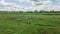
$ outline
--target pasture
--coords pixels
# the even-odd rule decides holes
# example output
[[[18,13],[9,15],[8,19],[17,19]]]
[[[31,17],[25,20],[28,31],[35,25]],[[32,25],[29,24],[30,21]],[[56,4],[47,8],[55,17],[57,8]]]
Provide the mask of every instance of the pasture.
[[[60,13],[0,13],[0,34],[60,34]]]

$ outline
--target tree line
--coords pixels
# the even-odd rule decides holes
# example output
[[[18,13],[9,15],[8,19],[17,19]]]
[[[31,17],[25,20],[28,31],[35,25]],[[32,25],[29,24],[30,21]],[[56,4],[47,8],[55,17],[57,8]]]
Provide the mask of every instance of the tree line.
[[[39,11],[35,10],[36,11],[0,11],[0,13],[60,13],[60,11],[55,11],[53,10],[49,11],[45,11],[43,10]]]

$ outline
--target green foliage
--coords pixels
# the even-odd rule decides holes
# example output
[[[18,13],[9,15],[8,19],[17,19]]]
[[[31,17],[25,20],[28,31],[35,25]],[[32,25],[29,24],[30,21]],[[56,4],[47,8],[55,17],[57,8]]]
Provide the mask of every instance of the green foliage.
[[[0,13],[0,34],[60,34],[60,13],[37,13],[39,14],[35,13]],[[54,14],[52,15],[49,14]],[[47,16],[47,14],[48,14],[48,15]],[[59,15],[56,15],[57,14]]]

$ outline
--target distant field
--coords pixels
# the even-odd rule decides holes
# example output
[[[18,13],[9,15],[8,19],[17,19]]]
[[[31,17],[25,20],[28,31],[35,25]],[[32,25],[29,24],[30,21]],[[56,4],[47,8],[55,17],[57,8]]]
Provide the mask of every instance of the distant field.
[[[60,34],[60,13],[0,13],[0,34]]]

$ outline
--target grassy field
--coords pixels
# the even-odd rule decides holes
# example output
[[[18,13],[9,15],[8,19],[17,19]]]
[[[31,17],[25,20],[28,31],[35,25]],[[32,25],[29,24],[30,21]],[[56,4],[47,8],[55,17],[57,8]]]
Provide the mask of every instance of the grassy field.
[[[60,34],[60,13],[37,13],[39,14],[35,13],[6,13],[6,14],[4,13],[0,13],[0,34]]]

